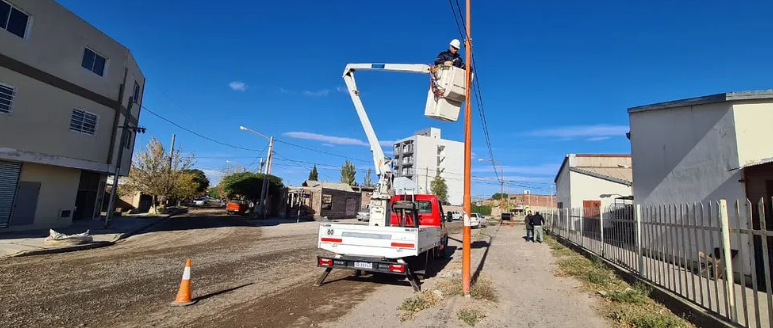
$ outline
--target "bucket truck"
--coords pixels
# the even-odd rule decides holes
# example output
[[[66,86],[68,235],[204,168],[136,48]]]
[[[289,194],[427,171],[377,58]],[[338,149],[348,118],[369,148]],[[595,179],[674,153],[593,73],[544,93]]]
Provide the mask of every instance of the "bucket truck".
[[[425,106],[425,116],[448,122],[457,122],[460,109],[466,95],[465,70],[450,66],[432,66],[421,64],[348,64],[344,70],[343,77],[371,149],[375,171],[379,179],[370,200],[368,225],[354,224],[321,224],[318,235],[318,247],[336,254],[332,256],[318,256],[316,265],[325,269],[315,285],[319,287],[334,268],[354,270],[356,275],[369,272],[404,275],[415,290],[420,290],[417,273],[423,275],[431,259],[443,257],[447,249],[448,237],[441,201],[434,195],[396,195],[393,189],[394,180],[391,159],[386,157],[361,101],[354,77],[356,71],[372,70],[429,74],[431,82]]]

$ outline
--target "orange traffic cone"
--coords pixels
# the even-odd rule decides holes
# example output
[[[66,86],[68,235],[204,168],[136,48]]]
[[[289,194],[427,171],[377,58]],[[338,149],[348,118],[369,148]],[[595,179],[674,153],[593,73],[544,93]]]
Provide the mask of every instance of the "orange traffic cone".
[[[184,271],[178,293],[175,300],[171,305],[174,306],[187,306],[196,303],[196,300],[191,300],[191,280],[190,282],[191,274],[191,259],[188,259],[186,263]]]

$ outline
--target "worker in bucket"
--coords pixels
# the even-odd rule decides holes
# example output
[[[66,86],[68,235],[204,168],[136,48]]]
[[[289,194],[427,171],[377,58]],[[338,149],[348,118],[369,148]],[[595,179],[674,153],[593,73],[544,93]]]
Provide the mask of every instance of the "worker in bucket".
[[[464,69],[465,65],[459,53],[461,45],[459,39],[453,39],[449,45],[449,49],[440,53],[435,60],[434,63],[436,65],[453,66]]]

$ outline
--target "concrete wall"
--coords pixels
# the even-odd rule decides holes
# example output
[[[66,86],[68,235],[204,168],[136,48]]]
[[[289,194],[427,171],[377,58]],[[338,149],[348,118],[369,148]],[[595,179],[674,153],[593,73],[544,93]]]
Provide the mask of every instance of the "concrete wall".
[[[632,191],[631,187],[626,185],[601,179],[576,172],[569,172],[570,182],[571,180],[570,191],[570,197],[569,206],[564,203],[564,207],[570,207],[575,208],[583,207],[583,201],[602,201],[601,194],[611,194],[630,195]]]
[[[556,181],[556,199],[557,203],[562,203],[562,208],[571,208],[571,183],[569,174],[570,172],[569,170],[570,162],[566,162],[568,163],[562,167],[560,172]]]
[[[15,87],[17,93],[11,115],[0,115],[0,148],[14,150],[19,156],[7,159],[58,165],[76,163],[69,166],[104,172],[110,171],[109,165],[115,165],[120,133],[114,133],[115,127],[123,123],[116,114],[120,107],[126,108],[136,80],[139,85],[141,102],[145,78],[128,49],[53,0],[11,1],[19,8],[30,15],[30,22],[25,39],[9,33],[0,33],[0,57],[8,57],[0,62],[0,82]],[[98,127],[94,137],[69,130],[70,115],[75,107],[98,115]],[[106,58],[105,74],[100,76],[80,66],[86,47]],[[127,175],[130,166],[133,143],[133,137],[123,159],[121,175]],[[134,122],[139,118],[140,106],[133,106],[131,113]],[[102,166],[76,162],[71,159],[101,163]],[[120,90],[124,82],[126,86],[122,98]],[[29,131],[47,131],[47,133],[29,133]],[[8,138],[8,136],[24,136],[21,138]],[[73,88],[82,91],[72,92]]]
[[[631,137],[635,202],[642,204],[659,204],[693,202],[715,200],[722,198],[731,199],[744,198],[743,185],[738,182],[741,178],[740,170],[732,170],[739,167],[734,115],[730,103],[720,103],[669,109],[630,113]]]
[[[735,132],[738,150],[739,166],[761,162],[761,161],[773,159],[773,148],[770,144],[770,140],[773,140],[773,131],[769,125],[773,120],[773,103],[769,102],[747,102],[743,103],[734,103],[733,109],[735,128]]]
[[[0,114],[0,148],[10,148],[22,151],[39,153],[97,163],[106,163],[111,142],[112,127],[115,116],[115,109],[107,107],[10,70],[0,67],[0,83],[9,84],[17,88],[11,114],[5,115]],[[76,108],[85,110],[98,116],[96,132],[93,136],[69,130],[72,110]]]
[[[60,210],[74,210],[78,187],[80,180],[80,170],[46,165],[28,163],[24,163],[21,170],[20,181],[29,182],[37,182],[41,183],[34,223],[34,225],[22,226],[13,226],[3,231],[26,230],[36,228],[55,228],[65,227],[71,224],[71,218],[59,218]]]

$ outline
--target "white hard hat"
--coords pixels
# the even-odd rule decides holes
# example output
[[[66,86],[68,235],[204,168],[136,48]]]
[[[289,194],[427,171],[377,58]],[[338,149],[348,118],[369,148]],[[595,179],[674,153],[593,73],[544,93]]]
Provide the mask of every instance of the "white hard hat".
[[[454,39],[450,42],[450,46],[451,46],[457,49],[460,49],[460,41],[458,39]]]

